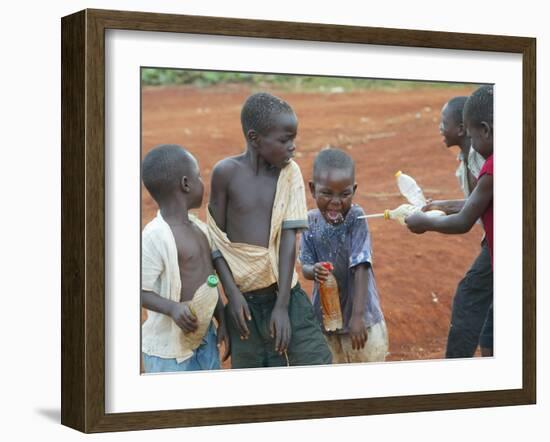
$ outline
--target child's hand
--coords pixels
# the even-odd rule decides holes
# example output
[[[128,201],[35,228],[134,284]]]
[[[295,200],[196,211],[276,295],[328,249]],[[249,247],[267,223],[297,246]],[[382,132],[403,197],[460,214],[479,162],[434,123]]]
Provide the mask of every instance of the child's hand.
[[[319,263],[315,263],[313,268],[315,281],[319,282],[320,283],[325,282],[328,278],[330,272],[324,267],[323,266],[321,262],[317,262]]]
[[[232,320],[239,332],[241,341],[247,339],[250,333],[246,322],[251,320],[251,314],[246,300],[242,294],[237,291],[229,296],[228,308],[229,316],[229,320]]]
[[[198,327],[198,321],[195,315],[192,311],[190,307],[188,302],[180,302],[173,305],[170,316],[174,321],[183,331],[187,333],[191,333],[196,331]]]
[[[429,224],[430,218],[426,215],[423,212],[419,211],[405,218],[405,223],[411,232],[421,234],[427,231]]]
[[[365,324],[363,316],[356,315],[352,315],[349,325],[349,330],[350,336],[352,343],[352,350],[358,350],[363,349],[368,339],[368,333],[367,328]]]
[[[444,212],[447,214],[449,213],[451,209],[450,208],[447,201],[441,200],[435,200],[428,199],[425,205],[421,208],[422,212],[427,212],[433,210],[439,210]]]
[[[290,321],[287,308],[275,305],[272,312],[270,326],[271,337],[275,339],[275,351],[281,355],[287,351],[291,336],[291,330]]]

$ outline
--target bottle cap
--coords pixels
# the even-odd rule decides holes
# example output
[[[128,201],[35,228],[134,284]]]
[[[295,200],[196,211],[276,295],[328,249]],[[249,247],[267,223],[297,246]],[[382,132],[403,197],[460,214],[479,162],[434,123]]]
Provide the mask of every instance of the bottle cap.
[[[212,274],[213,275],[209,275],[207,279],[207,285],[210,287],[215,287],[218,285],[219,281],[218,277],[216,275]]]
[[[331,262],[322,262],[321,265],[326,269],[331,272],[332,272],[334,267],[333,266]]]
[[[384,212],[384,218],[385,220],[389,220],[391,218],[390,215],[390,211],[389,209],[385,209]]]
[[[395,177],[399,177],[402,173],[402,171],[400,170],[395,173]]]

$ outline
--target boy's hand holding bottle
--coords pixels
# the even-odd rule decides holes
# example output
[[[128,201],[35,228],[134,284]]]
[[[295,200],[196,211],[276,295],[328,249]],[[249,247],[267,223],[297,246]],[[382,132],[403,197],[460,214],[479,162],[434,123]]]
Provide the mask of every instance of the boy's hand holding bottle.
[[[184,332],[188,333],[192,333],[196,331],[198,327],[198,321],[196,316],[192,310],[188,302],[176,302],[173,306],[170,312],[170,316],[174,321]]]
[[[325,282],[327,280],[330,273],[328,269],[324,266],[325,262],[318,262],[314,264],[313,268],[315,281],[321,283]]]

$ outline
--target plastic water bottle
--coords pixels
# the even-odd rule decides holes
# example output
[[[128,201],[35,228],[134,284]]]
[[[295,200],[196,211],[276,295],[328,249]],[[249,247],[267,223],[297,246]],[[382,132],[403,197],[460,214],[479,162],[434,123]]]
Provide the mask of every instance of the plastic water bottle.
[[[397,184],[400,191],[403,196],[414,206],[421,208],[426,204],[426,200],[423,193],[421,189],[413,178],[399,171],[395,175],[397,180]]]
[[[387,209],[384,212],[384,219],[387,220],[391,219],[396,220],[401,224],[405,225],[404,219],[419,209],[411,204],[403,204],[393,210]]]
[[[386,209],[384,212],[384,219],[387,220],[391,219],[396,220],[402,225],[405,225],[405,218],[406,218],[416,212],[420,211],[421,209],[411,204],[404,204],[392,210]],[[445,216],[445,212],[438,210],[431,210],[423,213],[430,217]]]
[[[322,266],[330,272],[326,281],[321,283],[320,284],[320,298],[322,310],[324,328],[328,331],[334,331],[343,327],[342,315],[341,311],[338,286],[336,279],[332,273],[333,269],[333,265],[329,262],[323,262]]]

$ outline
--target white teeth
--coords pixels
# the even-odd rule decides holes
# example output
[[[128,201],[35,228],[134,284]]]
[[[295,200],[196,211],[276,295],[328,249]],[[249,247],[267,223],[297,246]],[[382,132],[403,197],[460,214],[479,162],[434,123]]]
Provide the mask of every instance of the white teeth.
[[[339,212],[334,212],[330,211],[332,212],[326,212],[328,218],[333,222],[341,222],[343,219],[343,217],[341,213]]]

